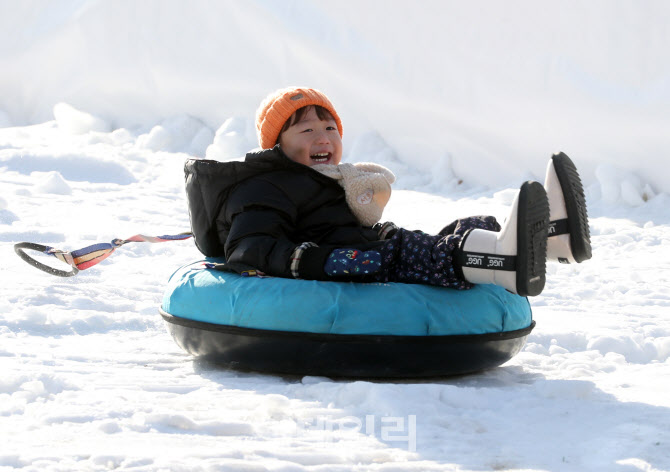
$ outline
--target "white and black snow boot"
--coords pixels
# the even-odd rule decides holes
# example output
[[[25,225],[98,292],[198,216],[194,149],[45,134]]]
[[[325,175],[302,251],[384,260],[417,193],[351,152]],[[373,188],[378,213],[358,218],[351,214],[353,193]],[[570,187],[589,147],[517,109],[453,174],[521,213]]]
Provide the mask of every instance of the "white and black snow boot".
[[[540,294],[544,287],[546,278],[546,255],[549,220],[549,203],[544,187],[538,182],[530,181],[524,183],[514,201],[511,212],[500,233],[481,229],[472,229],[465,234],[455,258],[456,266],[460,267],[464,280],[476,284],[493,284],[501,286],[511,292],[524,296],[535,296]]]
[[[548,195],[550,210],[550,219],[547,249],[547,260],[565,263],[580,263],[591,258],[591,252],[590,235],[585,197],[583,187],[577,170],[571,159],[563,152],[553,155],[547,167],[544,187]]]

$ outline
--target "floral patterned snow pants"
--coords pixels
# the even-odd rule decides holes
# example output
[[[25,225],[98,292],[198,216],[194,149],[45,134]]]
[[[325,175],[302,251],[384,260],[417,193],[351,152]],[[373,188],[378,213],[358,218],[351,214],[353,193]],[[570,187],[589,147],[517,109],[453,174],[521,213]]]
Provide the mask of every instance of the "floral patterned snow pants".
[[[494,216],[474,216],[456,220],[441,230],[438,235],[431,235],[421,232],[410,231],[400,228],[394,234],[379,251],[382,257],[382,268],[373,278],[379,282],[395,282],[427,284],[463,290],[473,288],[472,284],[460,278],[454,270],[452,259],[454,250],[458,247],[464,235],[467,230],[476,228],[499,232],[501,228]]]

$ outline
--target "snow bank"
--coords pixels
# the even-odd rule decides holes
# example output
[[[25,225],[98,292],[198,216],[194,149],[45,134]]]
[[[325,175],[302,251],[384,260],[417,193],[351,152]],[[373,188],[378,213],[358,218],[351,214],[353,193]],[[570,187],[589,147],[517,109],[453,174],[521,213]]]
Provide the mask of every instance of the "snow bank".
[[[638,178],[655,192],[670,192],[670,173],[666,164],[670,143],[668,106],[670,102],[670,63],[666,59],[670,44],[670,4],[659,0],[538,3],[524,0],[467,4],[437,1],[419,3],[346,0],[330,5],[262,0],[247,2],[202,0],[185,4],[177,0],[133,2],[32,1],[7,3],[0,19],[0,64],[0,108],[9,114],[1,121],[22,125],[50,120],[53,106],[63,101],[116,127],[154,126],[171,117],[190,115],[215,131],[231,118],[252,122],[255,108],[269,91],[291,84],[306,84],[327,91],[344,120],[345,152],[351,150],[359,136],[376,132],[404,165],[435,176],[436,181],[462,180],[468,185],[508,186],[528,177],[541,178],[548,155],[561,149],[578,161],[587,184],[596,182],[595,168],[607,162]],[[190,150],[201,153],[211,143],[211,155],[228,158],[250,143],[221,135],[214,144],[205,130]],[[143,140],[148,149],[170,148],[160,127]],[[448,173],[437,164],[449,154]]]
[[[106,182],[126,185],[136,180],[130,171],[122,164],[102,158],[94,159],[83,153],[65,154],[55,153],[47,149],[36,149],[31,152],[19,153],[0,151],[0,167],[23,174],[29,174],[33,172],[48,172],[55,171],[68,180],[91,182]]]
[[[76,109],[70,105],[62,102],[54,105],[53,113],[57,124],[62,130],[71,134],[84,134],[92,131],[105,132],[110,131],[110,125],[100,118],[91,114]]]
[[[630,206],[639,206],[643,204],[654,197],[655,193],[649,184],[642,181],[638,176],[625,171],[620,168],[607,164],[601,164],[596,169],[596,176],[600,185],[601,193],[601,197],[605,203],[614,204],[624,203]]]
[[[248,126],[244,119],[232,117],[226,120],[216,132],[213,142],[206,150],[206,158],[221,161],[231,160],[242,156],[251,149],[259,145],[255,141],[254,130],[253,126]]]
[[[18,220],[17,215],[10,211],[8,203],[4,198],[0,197],[0,225],[9,225]]]
[[[37,178],[38,180],[35,187],[38,192],[43,193],[62,195],[72,195],[72,190],[68,184],[59,172],[53,171],[52,172],[42,173],[33,173],[33,175],[37,174]]]
[[[166,118],[160,124],[153,127],[150,132],[142,135],[137,140],[138,147],[155,151],[182,152],[197,156],[203,156],[207,147],[212,141],[214,135],[211,130],[199,120],[185,114]]]

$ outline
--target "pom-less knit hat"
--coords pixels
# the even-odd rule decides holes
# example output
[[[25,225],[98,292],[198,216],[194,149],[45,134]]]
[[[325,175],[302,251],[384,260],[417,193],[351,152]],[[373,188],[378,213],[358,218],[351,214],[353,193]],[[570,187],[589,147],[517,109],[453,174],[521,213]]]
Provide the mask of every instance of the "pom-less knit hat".
[[[332,104],[325,94],[315,89],[303,87],[290,87],[275,91],[265,98],[256,112],[256,125],[258,140],[262,149],[268,149],[274,147],[283,126],[296,110],[311,105],[318,105],[329,111],[336,123],[340,136],[343,135],[342,123]]]

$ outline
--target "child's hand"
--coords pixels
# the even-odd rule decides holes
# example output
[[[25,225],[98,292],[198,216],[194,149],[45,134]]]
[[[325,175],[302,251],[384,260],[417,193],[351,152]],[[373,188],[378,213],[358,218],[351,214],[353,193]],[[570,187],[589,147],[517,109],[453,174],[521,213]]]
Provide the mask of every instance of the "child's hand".
[[[373,274],[379,271],[381,267],[381,256],[379,252],[375,251],[363,251],[355,249],[337,249],[331,252],[324,267],[326,274],[333,277],[340,276],[361,276]]]

